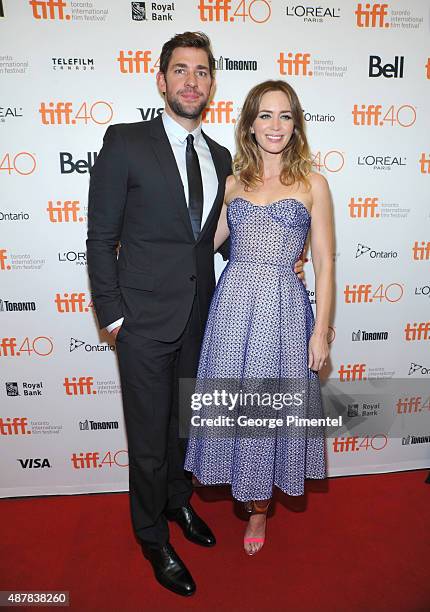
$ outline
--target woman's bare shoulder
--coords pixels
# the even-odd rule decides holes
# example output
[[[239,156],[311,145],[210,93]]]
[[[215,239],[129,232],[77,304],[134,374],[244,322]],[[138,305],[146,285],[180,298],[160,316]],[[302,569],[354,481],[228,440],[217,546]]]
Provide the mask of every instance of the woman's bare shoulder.
[[[229,175],[226,180],[225,197],[223,202],[228,203],[232,198],[234,194],[234,193],[238,191],[240,187],[240,183],[238,179],[233,175]]]

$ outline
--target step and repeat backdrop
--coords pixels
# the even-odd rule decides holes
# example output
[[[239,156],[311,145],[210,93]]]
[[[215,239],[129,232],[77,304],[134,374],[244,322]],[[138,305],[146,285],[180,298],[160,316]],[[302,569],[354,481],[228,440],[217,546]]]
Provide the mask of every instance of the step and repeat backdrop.
[[[344,416],[344,425],[327,438],[329,476],[424,468],[430,466],[430,212],[429,201],[430,163],[428,95],[430,88],[429,1],[399,0],[380,3],[336,0],[300,4],[282,0],[177,0],[173,2],[94,0],[0,0],[0,185],[0,440],[1,454],[0,497],[127,490],[128,460],[115,347],[96,325],[87,276],[85,248],[89,175],[109,123],[147,121],[161,114],[163,103],[155,82],[162,43],[178,32],[200,29],[210,35],[217,64],[217,91],[204,116],[204,130],[234,153],[234,128],[247,90],[267,78],[284,79],[293,85],[301,101],[316,169],[327,177],[332,191],[336,226],[336,304],[330,336],[331,355],[327,370],[321,373],[327,413]],[[312,304],[316,303],[311,255],[305,267],[307,288]],[[215,257],[218,276],[224,263]]]

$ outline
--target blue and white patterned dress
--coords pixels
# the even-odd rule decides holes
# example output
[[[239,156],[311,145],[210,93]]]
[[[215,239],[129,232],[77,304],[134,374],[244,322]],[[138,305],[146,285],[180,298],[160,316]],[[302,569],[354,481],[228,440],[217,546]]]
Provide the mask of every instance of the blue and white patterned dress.
[[[238,389],[252,381],[267,381],[268,388],[277,381],[284,391],[306,387],[302,405],[284,409],[273,416],[290,414],[298,417],[323,418],[318,374],[308,369],[308,343],[313,330],[314,318],[307,291],[294,272],[294,264],[302,252],[312,220],[304,204],[295,199],[283,199],[264,206],[255,205],[246,199],[237,197],[228,206],[227,218],[231,237],[231,252],[230,259],[220,278],[212,300],[202,345],[197,376],[196,391],[204,392],[210,389],[213,381],[227,380]],[[303,495],[305,478],[321,479],[326,477],[324,432],[322,427],[286,427],[252,435],[235,425],[225,434],[215,428],[191,428],[184,468],[193,473],[203,485],[231,484],[233,497],[242,501],[272,498],[273,484],[289,495]],[[211,407],[203,407],[199,416],[216,416]],[[252,416],[258,416],[258,409],[252,409]],[[249,415],[250,411],[247,407],[242,413]],[[224,408],[224,414],[234,414]]]

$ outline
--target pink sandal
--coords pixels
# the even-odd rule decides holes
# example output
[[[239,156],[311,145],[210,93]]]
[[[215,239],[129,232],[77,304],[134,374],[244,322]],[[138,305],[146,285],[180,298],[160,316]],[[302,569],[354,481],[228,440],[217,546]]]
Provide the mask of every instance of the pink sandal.
[[[245,502],[244,505],[245,511],[251,516],[257,514],[263,514],[267,515],[267,512],[270,505],[271,499],[267,500],[258,500]],[[244,537],[244,546],[246,550],[246,544],[251,543],[260,543],[263,545],[265,541],[265,537]],[[256,553],[246,551],[248,555],[252,556]],[[262,546],[256,551],[254,552],[258,552],[261,550]]]

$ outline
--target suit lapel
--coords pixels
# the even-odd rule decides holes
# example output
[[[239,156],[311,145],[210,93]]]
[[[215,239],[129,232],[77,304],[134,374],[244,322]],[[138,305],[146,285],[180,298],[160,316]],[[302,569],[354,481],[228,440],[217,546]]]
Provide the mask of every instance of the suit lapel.
[[[187,232],[194,241],[194,237],[181,178],[172,149],[163,126],[161,117],[158,117],[151,122],[151,127],[150,131],[152,138],[153,149],[158,160],[167,185],[171,193],[172,199],[174,201],[179,212]]]
[[[221,186],[225,184],[223,173],[223,163],[217,151],[212,142],[202,130],[202,133],[209,148],[215,168],[218,180],[218,187],[216,196],[208,216],[202,228],[197,243],[201,240],[204,234],[215,216],[219,216],[220,210],[220,204],[222,204],[224,195],[221,191]]]

